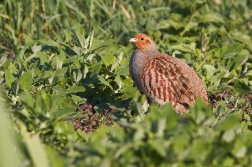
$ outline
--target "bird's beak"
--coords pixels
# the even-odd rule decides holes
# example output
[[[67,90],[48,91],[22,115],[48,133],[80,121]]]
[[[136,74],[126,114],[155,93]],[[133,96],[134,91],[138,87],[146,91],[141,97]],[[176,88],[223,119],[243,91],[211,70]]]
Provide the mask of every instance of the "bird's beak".
[[[128,41],[135,43],[133,42],[137,42],[137,39],[135,38],[132,38]]]

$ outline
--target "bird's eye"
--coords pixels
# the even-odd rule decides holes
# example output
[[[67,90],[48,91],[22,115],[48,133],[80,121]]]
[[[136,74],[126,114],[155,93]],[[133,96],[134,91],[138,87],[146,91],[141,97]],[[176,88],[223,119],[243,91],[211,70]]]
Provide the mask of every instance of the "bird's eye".
[[[141,40],[144,40],[144,38],[141,38]]]

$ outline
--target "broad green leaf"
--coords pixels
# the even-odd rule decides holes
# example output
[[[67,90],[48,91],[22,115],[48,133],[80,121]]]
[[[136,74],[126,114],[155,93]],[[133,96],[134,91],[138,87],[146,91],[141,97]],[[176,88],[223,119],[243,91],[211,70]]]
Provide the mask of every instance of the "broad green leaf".
[[[90,49],[93,50],[98,49],[105,45],[106,43],[105,42],[98,39],[97,38],[93,38],[92,43],[92,45]]]
[[[0,116],[1,114],[0,121],[0,135],[1,133],[0,142],[0,155],[1,159],[0,164],[1,167],[13,167],[19,164],[23,161],[22,158],[27,158],[25,151],[22,146],[22,143],[19,137],[20,136],[16,134],[16,130],[14,127],[13,122],[8,115],[9,109],[5,108],[6,104],[7,101],[6,101],[2,99],[0,101]],[[0,97],[3,97],[3,93],[1,89],[0,92]],[[25,157],[21,157],[20,155],[24,156]]]
[[[179,50],[184,52],[195,53],[195,48],[196,44],[195,43],[187,44],[182,43],[180,44],[171,46],[170,48],[174,50]]]
[[[32,85],[33,80],[32,76],[32,72],[30,71],[28,71],[24,73],[19,79],[20,83],[22,88],[25,89],[30,90],[30,89]]]
[[[238,45],[233,45],[235,46],[231,45],[225,46],[221,48],[220,56],[224,58],[228,58],[236,56],[236,55],[242,51],[245,45],[243,44],[236,44]]]
[[[224,119],[216,128],[216,130],[225,130],[230,129],[236,126],[239,121],[241,117],[241,114],[237,113],[233,113],[229,115],[228,114],[227,118]]]
[[[113,90],[112,86],[109,84],[110,83],[106,81],[102,76],[98,75],[98,79],[99,79],[101,83],[107,86],[112,90]]]
[[[210,12],[208,13],[207,13],[203,15],[200,16],[197,21],[200,23],[209,22],[223,23],[224,21],[224,20],[221,15],[220,15],[217,13]]]
[[[226,105],[224,101],[220,101],[220,103],[219,101],[214,110],[214,114],[218,116],[219,114],[219,116],[224,115],[226,114],[227,110],[227,109]]]
[[[25,89],[21,94],[19,98],[19,101],[26,104],[27,105],[31,108],[34,108],[35,99],[34,99],[29,91]]]
[[[252,92],[251,88],[244,83],[240,81],[236,81],[233,86],[232,88],[235,93],[243,93],[247,94]]]
[[[128,98],[132,98],[132,96],[134,96],[137,91],[138,91],[136,87],[133,87],[133,83],[130,84],[126,85],[128,84],[123,85],[121,89],[120,90],[124,95],[124,97]]]
[[[209,42],[209,46],[210,45],[213,43],[215,42],[213,41],[216,41],[219,34],[220,30],[218,30],[212,33],[211,34]]]
[[[184,150],[185,150],[186,147],[187,149],[190,144],[189,143],[190,138],[188,133],[176,133],[178,134],[174,134],[173,139],[173,151],[176,153],[180,153]]]
[[[124,76],[129,75],[129,66],[127,63],[126,65],[122,65],[116,66],[115,71],[116,74],[121,75],[126,75]]]
[[[101,58],[103,62],[106,66],[109,66],[115,63],[116,62],[115,59],[115,55],[113,53],[109,52],[108,53],[102,56],[101,57]]]
[[[72,37],[70,32],[66,30],[62,31],[64,32],[65,38],[65,42],[68,42],[72,40]]]
[[[207,74],[206,78],[209,79],[212,77],[215,72],[216,68],[215,70],[214,66],[206,64],[204,64],[203,67],[205,70],[206,68]]]
[[[64,68],[58,69],[55,73],[54,71],[53,78],[54,76],[53,81],[54,83],[57,82],[63,78],[64,78],[64,76],[68,69],[67,67],[62,67]]]
[[[16,65],[9,61],[7,61],[4,65],[4,69],[9,69],[12,74],[17,74],[18,72]],[[24,65],[24,64],[23,63],[23,65]]]
[[[74,60],[73,64],[78,68],[80,68],[80,62],[78,58],[74,59]]]
[[[202,160],[203,158],[204,160],[206,156],[207,158],[207,153],[210,148],[208,147],[208,143],[207,145],[204,141],[202,141],[199,139],[195,139],[192,144],[191,151],[189,157],[197,157]]]
[[[245,63],[247,63],[245,62],[249,60],[249,55],[247,54],[243,55],[245,54],[239,54],[236,58],[235,60],[236,64],[235,62],[235,67],[233,68],[236,68],[241,65]]]
[[[151,141],[150,141],[149,145],[150,143],[150,147],[152,147],[156,152],[157,150],[157,154],[158,152],[160,156],[165,157],[166,155],[166,151],[162,144],[158,141],[155,140]]]
[[[128,151],[132,149],[131,146],[132,148],[132,143],[126,143],[122,145],[122,146],[115,150],[115,152],[114,157],[117,158],[118,158],[122,156],[126,154],[124,153],[130,152]]]
[[[185,33],[189,31],[193,28],[195,28],[198,24],[196,22],[192,22],[192,21],[188,23],[187,23],[184,28],[184,29],[180,34],[180,36],[184,36]]]
[[[77,96],[72,94],[71,96],[73,101],[77,104],[78,103],[84,104],[82,103],[86,102],[86,99],[84,98],[79,97],[81,96]]]
[[[99,144],[99,142],[102,138],[106,137],[106,135],[109,130],[109,128],[105,125],[100,125],[102,126],[90,136],[90,141],[97,143],[98,142]]]
[[[80,56],[81,55],[85,54],[88,50],[80,47],[74,46],[72,49],[76,54]]]
[[[85,90],[85,88],[81,86],[72,86],[70,87],[66,90],[67,95],[68,94],[73,93],[84,92]]]
[[[48,56],[43,52],[38,51],[36,52],[28,57],[29,58],[26,58],[25,62],[29,62],[30,61],[34,58],[38,58],[42,57],[42,60],[46,59],[44,58]]]
[[[101,70],[102,64],[100,63],[96,63],[94,64],[89,68],[92,70],[92,71],[90,75],[90,77],[94,77],[94,76],[98,75],[99,71]]]
[[[72,76],[75,82],[79,82],[83,77],[83,75],[80,70],[75,70],[74,69],[73,74]]]
[[[83,76],[83,78],[86,78],[86,76],[89,71],[88,67],[86,67],[88,66],[84,64],[83,67],[83,72],[82,70]]]
[[[39,54],[40,62],[41,67],[42,66],[46,64],[44,63],[49,63],[49,60],[46,54]]]
[[[40,39],[37,41],[45,45],[53,46],[57,46],[58,48],[59,44],[60,43],[58,43],[52,39],[48,38],[42,38],[44,39]]]
[[[21,134],[23,137],[23,141],[25,142],[26,146],[28,149],[29,156],[32,158],[32,161],[36,167],[49,167],[49,163],[46,152],[44,146],[41,141],[38,134],[31,134],[26,131],[26,127],[23,125],[21,125]]]
[[[60,57],[56,56],[55,55],[52,61],[52,67],[57,70],[62,68],[63,62],[63,61]]]
[[[183,17],[179,14],[171,14],[169,19],[167,20],[160,20],[162,21],[158,22],[157,27],[158,29],[162,29],[172,27],[176,29],[178,29],[182,27],[181,20],[182,22],[181,17]]]
[[[191,106],[189,110],[190,110],[190,114],[186,115],[184,115],[184,117],[189,119],[193,120],[193,122],[199,126],[205,125],[205,121],[207,121],[207,117],[210,117],[211,113],[211,107],[206,104],[205,103],[200,97],[197,97],[195,101],[195,104],[192,106]]]
[[[33,39],[29,36],[25,34],[24,33],[24,37],[25,43],[30,43],[34,42]]]
[[[229,142],[233,141],[236,135],[234,129],[227,129],[224,133],[222,137],[222,140],[226,141],[224,142]]]
[[[9,69],[5,69],[5,81],[7,85],[7,86],[11,88],[11,85],[15,80],[14,76],[12,74]]]
[[[33,53],[40,52],[42,48],[42,45],[34,45],[32,48]]]
[[[238,158],[242,158],[246,156],[246,154],[248,151],[247,147],[244,145],[246,144],[242,145],[242,142],[240,142],[240,145],[242,146],[238,146],[233,150],[233,154]]]
[[[61,85],[57,85],[52,88],[56,94],[61,94],[65,95],[65,90],[63,86]]]
[[[59,109],[51,113],[53,119],[57,120],[55,121],[61,120],[67,117],[69,114],[74,112],[75,106],[70,106],[66,107],[60,108]]]
[[[251,36],[248,35],[241,32],[237,32],[232,34],[234,38],[235,39],[243,43],[243,44],[247,44],[246,45],[249,49],[251,53],[252,51],[252,41]]]
[[[139,143],[139,141],[141,141],[145,136],[144,130],[142,128],[138,127],[134,133],[133,138],[134,143]]]

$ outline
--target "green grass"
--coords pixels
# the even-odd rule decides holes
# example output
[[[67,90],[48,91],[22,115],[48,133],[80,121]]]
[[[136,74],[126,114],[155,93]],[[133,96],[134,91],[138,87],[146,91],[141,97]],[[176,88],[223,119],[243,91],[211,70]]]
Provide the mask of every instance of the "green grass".
[[[0,107],[0,134],[0,166],[8,167],[17,166],[74,166],[199,166],[250,166],[252,162],[252,131],[252,104],[252,3],[248,0],[228,0],[190,1],[172,0],[168,1],[156,0],[143,1],[95,0],[76,1],[59,0],[47,1],[27,0],[21,1],[7,0],[0,3]],[[201,78],[206,86],[210,101],[209,107],[205,105],[200,99],[196,100],[195,106],[190,109],[190,113],[181,115],[176,114],[169,104],[162,106],[153,104],[149,106],[145,96],[140,95],[129,75],[128,62],[134,47],[127,41],[138,32],[146,33],[152,37],[160,51],[180,58],[193,68]]]

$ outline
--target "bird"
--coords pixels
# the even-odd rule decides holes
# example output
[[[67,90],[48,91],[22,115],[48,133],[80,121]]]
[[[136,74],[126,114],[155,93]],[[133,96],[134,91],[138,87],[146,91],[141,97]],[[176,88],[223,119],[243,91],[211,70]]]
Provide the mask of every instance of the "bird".
[[[208,105],[208,97],[206,89],[202,81],[199,76],[195,73],[193,69],[180,59],[158,51],[154,42],[149,36],[143,33],[138,33],[128,41],[131,42],[135,45],[135,49],[131,56],[129,63],[129,67],[130,75],[136,86],[141,93],[146,95],[147,98],[150,103],[156,103],[162,105],[171,102],[173,107],[177,113],[181,113],[188,112],[189,107],[194,105],[196,97],[200,97]]]

